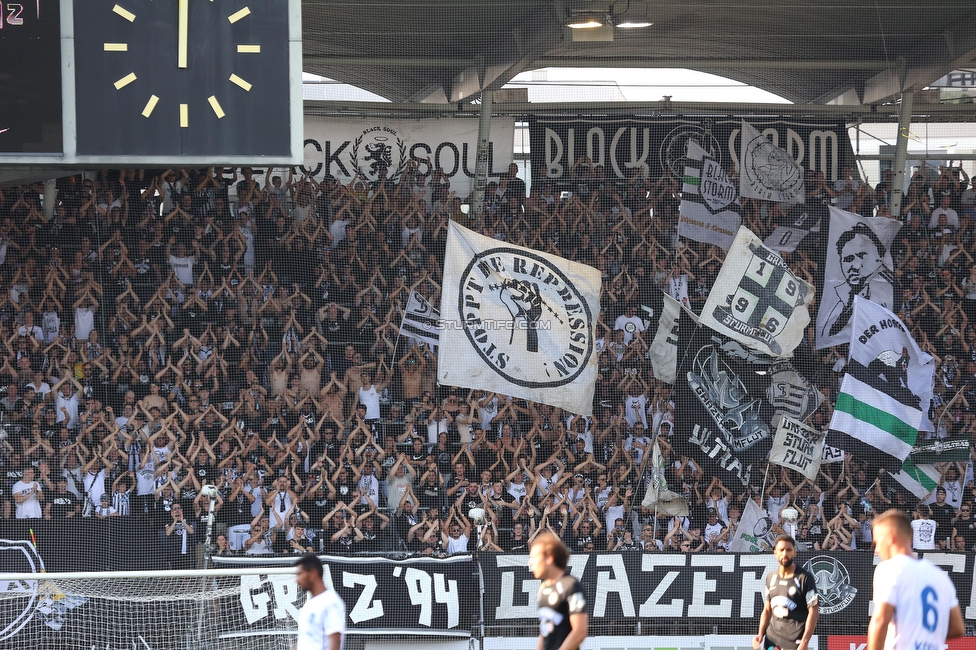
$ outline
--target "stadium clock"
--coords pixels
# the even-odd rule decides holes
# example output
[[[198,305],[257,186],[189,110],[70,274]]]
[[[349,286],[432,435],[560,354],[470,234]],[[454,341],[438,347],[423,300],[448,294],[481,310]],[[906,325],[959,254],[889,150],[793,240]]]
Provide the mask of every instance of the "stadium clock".
[[[213,156],[216,164],[222,156],[287,156],[290,145],[289,40],[289,0],[73,0],[74,23],[77,138],[77,153],[82,156]]]

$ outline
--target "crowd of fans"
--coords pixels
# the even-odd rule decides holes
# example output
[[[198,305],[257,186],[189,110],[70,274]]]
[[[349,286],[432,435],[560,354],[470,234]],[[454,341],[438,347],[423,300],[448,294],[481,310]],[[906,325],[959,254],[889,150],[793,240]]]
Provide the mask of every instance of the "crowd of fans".
[[[487,190],[484,217],[477,220],[440,170],[426,177],[412,163],[399,180],[341,182],[268,169],[262,180],[250,170],[122,170],[62,183],[51,219],[45,219],[39,187],[0,188],[0,343],[3,349],[2,517],[140,517],[156,521],[160,542],[176,563],[188,563],[210,529],[218,555],[318,551],[337,553],[408,551],[436,556],[472,550],[523,552],[534,535],[551,528],[576,551],[726,551],[748,498],[767,510],[776,533],[784,507],[797,508],[800,546],[816,549],[870,548],[870,518],[891,506],[915,513],[920,545],[972,550],[976,544],[972,463],[939,464],[942,484],[921,503],[859,458],[824,465],[816,482],[774,466],[753,471],[754,485],[744,489],[705,475],[693,459],[672,455],[668,440],[678,414],[668,385],[655,378],[647,353],[665,292],[699,311],[724,258],[723,250],[676,237],[679,180],[635,175],[617,183],[586,158],[579,158],[568,187],[538,181],[529,197],[515,165]],[[414,290],[439,305],[442,260],[449,218],[492,237],[594,265],[603,272],[596,409],[589,418],[512,397],[436,384],[436,350],[398,334],[403,305]],[[962,169],[951,165],[937,172],[921,170],[912,177],[893,254],[902,300],[897,311],[939,366],[931,419],[939,437],[972,433],[976,403],[976,278],[973,192]],[[807,173],[807,206],[834,205],[875,218],[889,218],[890,173],[873,189],[847,170],[832,184],[815,172]],[[821,429],[828,421],[844,349],[815,350],[812,325],[793,363],[827,398],[810,422]],[[688,500],[689,516],[669,517],[641,505],[652,468],[648,461],[654,438],[660,440],[669,486]],[[826,220],[784,258],[793,270],[822,287]],[[759,235],[810,218],[776,204],[743,199],[743,223]]]

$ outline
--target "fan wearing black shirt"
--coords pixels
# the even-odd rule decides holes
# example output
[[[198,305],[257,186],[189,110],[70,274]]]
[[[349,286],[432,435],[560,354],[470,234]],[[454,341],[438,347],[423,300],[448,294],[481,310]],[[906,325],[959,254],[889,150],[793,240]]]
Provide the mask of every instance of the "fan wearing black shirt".
[[[946,489],[940,486],[936,488],[936,501],[930,504],[932,512],[932,519],[937,522],[936,537],[937,542],[945,542],[952,534],[952,521],[956,516],[956,512],[954,508],[946,502]]]
[[[523,552],[529,547],[529,535],[525,529],[525,525],[521,523],[515,523],[512,528],[512,533],[507,539],[503,537],[502,542],[503,549],[507,552]]]
[[[570,553],[556,535],[546,532],[540,534],[532,543],[529,555],[528,565],[535,578],[542,580],[537,599],[540,629],[538,650],[573,650],[578,648],[587,637],[588,621],[585,598],[580,584],[574,577],[565,573]]]
[[[67,478],[63,476],[58,479],[56,491],[48,500],[47,504],[45,504],[45,514],[50,516],[51,519],[57,520],[69,518],[79,515],[80,509],[80,502],[77,497],[67,490],[68,484]]]

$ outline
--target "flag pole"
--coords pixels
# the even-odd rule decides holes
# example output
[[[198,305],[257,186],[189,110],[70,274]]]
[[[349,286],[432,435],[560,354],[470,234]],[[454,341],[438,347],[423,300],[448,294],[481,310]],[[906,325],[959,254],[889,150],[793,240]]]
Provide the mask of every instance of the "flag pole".
[[[654,518],[653,525],[652,540],[655,546],[657,545],[658,517],[658,512],[660,497],[660,493],[658,493],[658,498],[655,499],[654,510]],[[660,423],[659,423],[652,442],[651,454],[653,455],[654,450],[658,444],[658,439],[660,435]],[[643,472],[641,472],[641,476],[643,476]],[[653,475],[651,480],[654,480]]]
[[[880,475],[879,477],[875,478],[874,482],[860,495],[862,502],[862,508],[866,502],[870,503],[867,498],[867,496],[870,492],[878,483],[880,479]]]
[[[966,384],[945,404],[935,426],[934,436],[938,437],[939,431],[942,421],[949,409],[964,391],[969,384]]]
[[[761,506],[765,511],[765,492],[770,464],[767,459],[766,468],[764,474],[764,478],[761,490]]]

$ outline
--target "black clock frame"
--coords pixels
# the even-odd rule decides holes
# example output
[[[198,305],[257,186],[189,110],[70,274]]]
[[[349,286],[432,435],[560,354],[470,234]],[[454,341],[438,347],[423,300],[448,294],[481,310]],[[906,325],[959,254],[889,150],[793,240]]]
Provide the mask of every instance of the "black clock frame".
[[[73,0],[77,157],[187,157],[220,160],[269,157],[288,158],[291,154],[294,124],[290,73],[289,0],[190,0],[188,64],[186,69],[177,68],[177,3],[142,0]],[[180,127],[178,106],[183,102],[189,106],[188,127]],[[238,53],[238,44],[260,44],[260,54]],[[112,12],[117,3],[137,16],[132,22]],[[227,17],[247,5],[251,14],[231,24]],[[127,43],[126,52],[110,52],[103,49],[106,42]],[[233,73],[252,84],[249,92],[228,80]],[[219,120],[208,102],[211,95],[216,97],[225,116]],[[142,114],[151,95],[160,97],[148,119]],[[118,90],[113,84],[132,72],[137,78]]]

